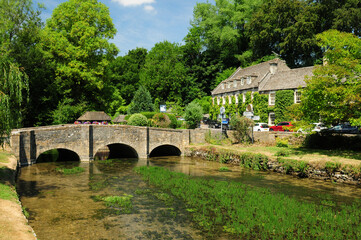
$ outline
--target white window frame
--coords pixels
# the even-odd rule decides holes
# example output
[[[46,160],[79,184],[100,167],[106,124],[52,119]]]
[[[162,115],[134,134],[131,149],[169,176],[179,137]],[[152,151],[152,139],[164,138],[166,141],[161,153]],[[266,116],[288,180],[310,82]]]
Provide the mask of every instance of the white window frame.
[[[233,85],[234,88],[238,87],[237,86],[237,80],[234,80]]]
[[[240,95],[236,94],[234,95],[235,99],[235,103],[238,104],[238,96]]]
[[[301,103],[301,92],[297,90],[295,90],[294,93],[294,103]]]
[[[252,80],[251,76],[248,76],[247,79],[247,83],[248,85],[251,84]]]
[[[221,88],[224,89],[224,83],[221,83]]]
[[[270,92],[269,93],[269,105],[271,106],[275,105],[276,97],[276,92],[274,91]]]
[[[244,83],[244,78],[241,78],[241,84],[243,87]]]
[[[242,93],[242,99],[243,97],[242,102],[245,103],[246,101],[246,93]]]
[[[275,113],[274,112],[270,112],[269,114],[268,123],[270,125],[275,125]]]

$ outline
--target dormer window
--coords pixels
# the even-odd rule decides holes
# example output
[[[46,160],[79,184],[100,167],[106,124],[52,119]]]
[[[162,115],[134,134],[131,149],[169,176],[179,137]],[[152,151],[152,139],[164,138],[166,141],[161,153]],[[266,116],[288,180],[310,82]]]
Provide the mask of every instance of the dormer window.
[[[241,84],[243,87],[244,83],[244,78],[241,78]]]
[[[224,89],[224,83],[222,83],[221,86],[222,89]]]
[[[252,80],[251,76],[248,76],[247,79],[247,83],[248,85],[251,84]]]
[[[233,85],[234,88],[238,87],[237,86],[237,80],[234,80]]]
[[[231,84],[229,81],[227,84],[227,88],[230,88]]]

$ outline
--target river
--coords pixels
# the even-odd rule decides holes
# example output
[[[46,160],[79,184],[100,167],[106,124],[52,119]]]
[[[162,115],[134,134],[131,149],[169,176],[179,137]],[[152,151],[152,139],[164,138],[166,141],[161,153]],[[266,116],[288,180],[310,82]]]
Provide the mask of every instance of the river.
[[[238,181],[251,186],[268,188],[273,192],[287,195],[303,201],[308,201],[320,204],[325,201],[332,201],[337,205],[349,204],[356,200],[361,198],[361,189],[355,186],[339,184],[311,179],[301,179],[287,175],[269,172],[254,171],[235,166],[227,166],[231,171],[223,172],[219,169],[226,166],[216,162],[209,162],[198,158],[178,157],[161,157],[148,159],[118,159],[86,163],[82,162],[62,162],[38,163],[21,169],[18,179],[17,188],[22,204],[29,213],[29,223],[41,240],[50,239],[205,239],[205,235],[193,224],[184,204],[180,201],[167,202],[160,197],[161,193],[144,182],[140,176],[134,173],[133,168],[141,165],[160,166],[196,177]],[[133,207],[130,213],[122,213],[117,209],[107,206],[101,201],[97,201],[98,197],[111,196],[123,196],[124,194],[133,196],[132,201]],[[65,175],[58,172],[57,168],[71,168],[76,166],[83,168],[85,171],[77,174]]]

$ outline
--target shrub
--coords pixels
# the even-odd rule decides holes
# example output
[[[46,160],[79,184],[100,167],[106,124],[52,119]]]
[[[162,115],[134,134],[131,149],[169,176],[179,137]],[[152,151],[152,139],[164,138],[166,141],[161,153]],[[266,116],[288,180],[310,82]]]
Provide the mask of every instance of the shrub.
[[[198,124],[201,120],[203,116],[203,112],[202,107],[198,104],[193,102],[189,104],[188,104],[185,110],[185,116],[184,116],[186,123],[187,121],[188,128],[192,129],[196,128]]]
[[[128,125],[137,126],[147,126],[148,122],[147,118],[143,115],[139,113],[131,115],[128,121]]]
[[[178,127],[178,122],[176,116],[174,114],[166,113],[169,118],[171,122],[169,126],[170,128],[174,128],[174,129]]]
[[[288,140],[284,139],[285,140],[279,139],[277,139],[276,142],[276,146],[279,147],[288,147]]]
[[[168,116],[164,113],[158,113],[154,115],[152,119],[153,123],[154,126],[157,127],[164,128],[168,128],[171,123],[171,122]]]
[[[145,87],[141,86],[140,86],[138,90],[136,91],[131,103],[130,104],[128,108],[128,114],[132,114],[137,113],[149,111],[154,111],[154,105],[150,93]]]
[[[230,124],[231,128],[234,130],[233,135],[233,136],[238,143],[243,142],[241,143],[248,142],[251,140],[250,135],[250,131],[252,126],[253,128],[254,123],[252,120],[245,117],[241,117],[238,115],[233,115],[231,119]]]
[[[156,113],[157,112],[141,112],[142,116],[143,115],[148,119],[152,119]]]

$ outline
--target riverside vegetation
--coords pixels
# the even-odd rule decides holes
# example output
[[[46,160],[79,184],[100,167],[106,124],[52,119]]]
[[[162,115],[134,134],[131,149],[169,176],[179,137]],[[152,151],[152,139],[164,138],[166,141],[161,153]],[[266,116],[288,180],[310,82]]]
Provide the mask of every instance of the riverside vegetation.
[[[169,194],[186,202],[188,211],[192,214],[193,219],[203,231],[212,237],[216,237],[221,231],[233,237],[244,239],[357,239],[361,237],[361,227],[359,223],[361,216],[360,208],[361,202],[357,202],[352,205],[337,206],[333,201],[323,201],[319,204],[298,201],[282,194],[275,194],[264,188],[251,187],[235,181],[224,181],[208,180],[191,177],[181,173],[172,172],[163,168],[142,166],[135,169],[149,184],[157,187]]]

